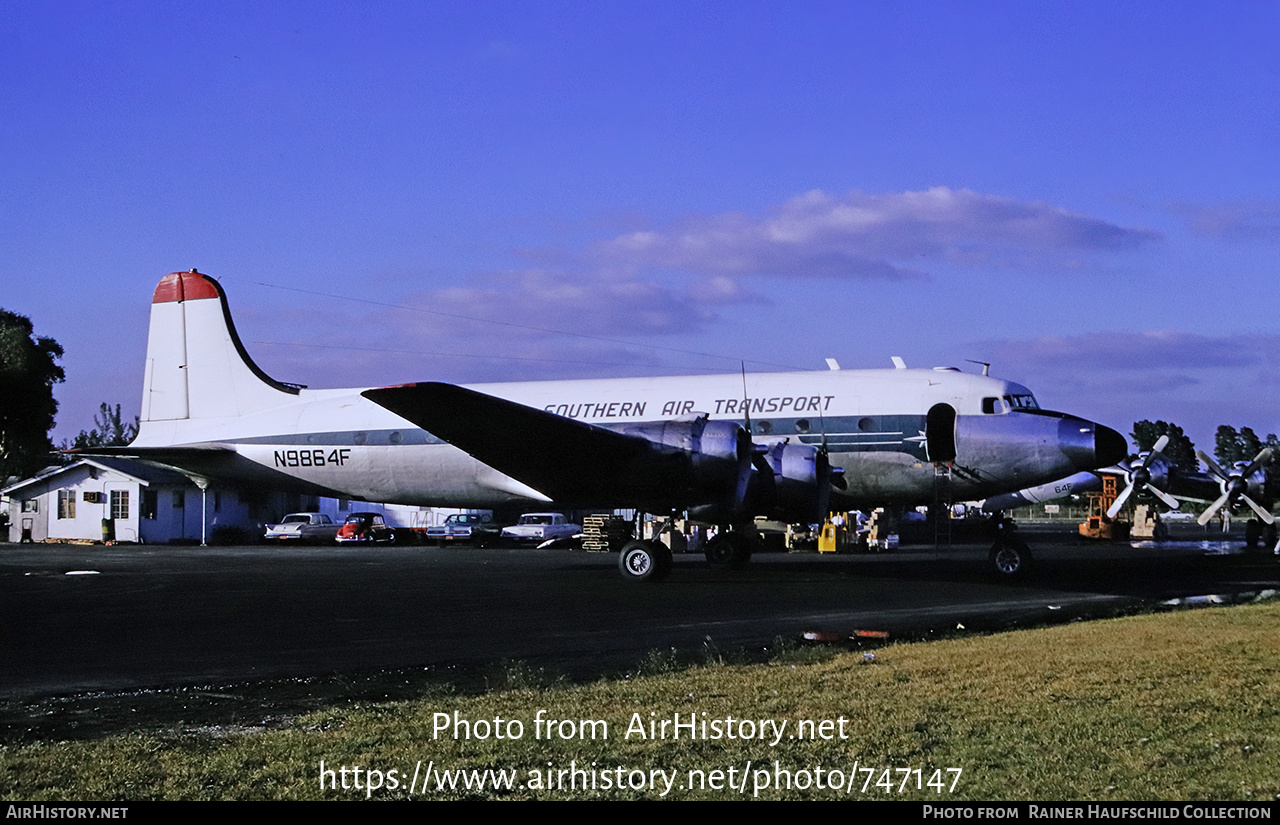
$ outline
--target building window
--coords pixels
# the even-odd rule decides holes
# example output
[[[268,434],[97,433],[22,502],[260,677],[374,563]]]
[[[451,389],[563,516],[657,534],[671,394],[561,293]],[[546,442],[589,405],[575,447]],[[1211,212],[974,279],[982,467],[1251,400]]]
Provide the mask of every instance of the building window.
[[[75,490],[62,489],[58,491],[58,506],[57,519],[74,519],[76,516],[76,495]]]
[[[112,519],[129,519],[129,495],[128,491],[114,490],[110,492],[110,501],[111,515]]]
[[[38,499],[29,499],[23,501],[21,507],[21,512],[26,513],[35,513],[39,511],[38,504],[39,503]]]
[[[181,509],[185,508],[185,493],[181,490],[173,490],[172,508],[177,509]]]
[[[221,513],[221,491],[215,489],[214,496],[214,513]]]
[[[158,501],[158,494],[156,490],[150,489],[143,489],[142,494],[140,518],[148,520],[155,520],[157,517]]]

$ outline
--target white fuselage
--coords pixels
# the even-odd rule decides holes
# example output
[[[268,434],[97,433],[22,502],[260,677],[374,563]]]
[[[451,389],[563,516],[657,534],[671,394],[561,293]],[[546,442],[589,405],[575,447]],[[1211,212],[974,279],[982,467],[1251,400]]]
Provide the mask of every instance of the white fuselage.
[[[792,443],[827,444],[833,466],[844,469],[851,499],[871,501],[926,498],[934,477],[925,442],[925,415],[937,403],[951,404],[958,416],[1011,415],[1005,397],[1029,397],[1027,388],[1010,382],[948,370],[887,370],[747,374],[744,393],[742,375],[695,376],[468,385],[469,389],[601,426],[706,414],[712,419],[744,423],[749,415],[753,438],[758,444],[790,439]],[[520,498],[546,502],[546,496],[480,462],[360,395],[361,389],[303,390],[280,406],[241,416],[146,422],[134,447],[223,444],[270,475],[284,474],[313,487],[364,500],[439,506],[489,507]],[[983,414],[984,398],[991,405],[1000,411]],[[1021,474],[1017,485],[1026,486],[1026,474]]]

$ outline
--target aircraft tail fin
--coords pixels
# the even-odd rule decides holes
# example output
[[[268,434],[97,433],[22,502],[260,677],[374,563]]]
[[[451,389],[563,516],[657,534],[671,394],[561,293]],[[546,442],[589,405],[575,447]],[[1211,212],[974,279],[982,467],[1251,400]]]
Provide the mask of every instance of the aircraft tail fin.
[[[141,413],[143,429],[148,422],[241,416],[280,406],[298,394],[299,388],[270,379],[249,357],[235,329],[224,290],[215,280],[193,269],[187,272],[174,272],[161,279],[153,296]]]

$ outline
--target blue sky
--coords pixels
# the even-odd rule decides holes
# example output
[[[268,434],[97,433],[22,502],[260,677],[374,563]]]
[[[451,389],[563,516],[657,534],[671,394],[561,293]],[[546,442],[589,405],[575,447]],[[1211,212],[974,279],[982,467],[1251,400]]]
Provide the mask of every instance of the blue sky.
[[[164,273],[195,267],[222,280],[248,350],[270,375],[316,387],[705,372],[784,367],[887,367],[893,354],[918,367],[990,360],[993,373],[1031,386],[1045,406],[1093,418],[1128,433],[1137,418],[1175,420],[1207,451],[1218,423],[1280,432],[1280,328],[1274,276],[1280,240],[1280,6],[1273,3],[904,3],[868,2],[84,3],[0,1],[0,307],[26,315],[67,349],[56,440],[88,427],[101,400],[138,412],[150,292]]]

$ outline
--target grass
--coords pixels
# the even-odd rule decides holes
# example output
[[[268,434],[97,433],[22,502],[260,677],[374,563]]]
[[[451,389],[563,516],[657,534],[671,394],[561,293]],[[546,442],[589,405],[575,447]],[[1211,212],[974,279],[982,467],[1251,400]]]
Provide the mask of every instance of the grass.
[[[668,776],[676,780],[665,798],[1008,800],[1275,800],[1280,788],[1280,604],[1275,602],[1133,617],[931,642],[889,645],[873,651],[835,653],[788,645],[767,663],[746,664],[711,649],[694,665],[670,651],[653,651],[628,677],[577,684],[531,665],[508,661],[493,667],[478,690],[443,681],[413,688],[413,697],[337,704],[255,721],[251,710],[174,720],[159,728],[88,735],[73,741],[10,741],[0,747],[0,798],[29,800],[272,799],[593,799],[657,798]],[[767,739],[627,737],[629,723],[670,720],[676,715],[727,725],[729,719],[787,725],[776,747]],[[430,764],[437,770],[514,771],[519,786],[509,790],[407,787],[414,772]],[[827,785],[838,775],[851,794],[816,787],[820,768]],[[535,718],[565,721],[537,737]],[[813,722],[806,739],[791,739],[802,719]],[[335,772],[328,787],[321,788],[320,762]],[[497,739],[494,732],[514,733],[514,721],[523,725],[523,737]],[[380,772],[382,788],[368,790],[370,768]],[[656,787],[631,788],[637,777],[656,778]],[[595,773],[569,775],[570,766]]]

